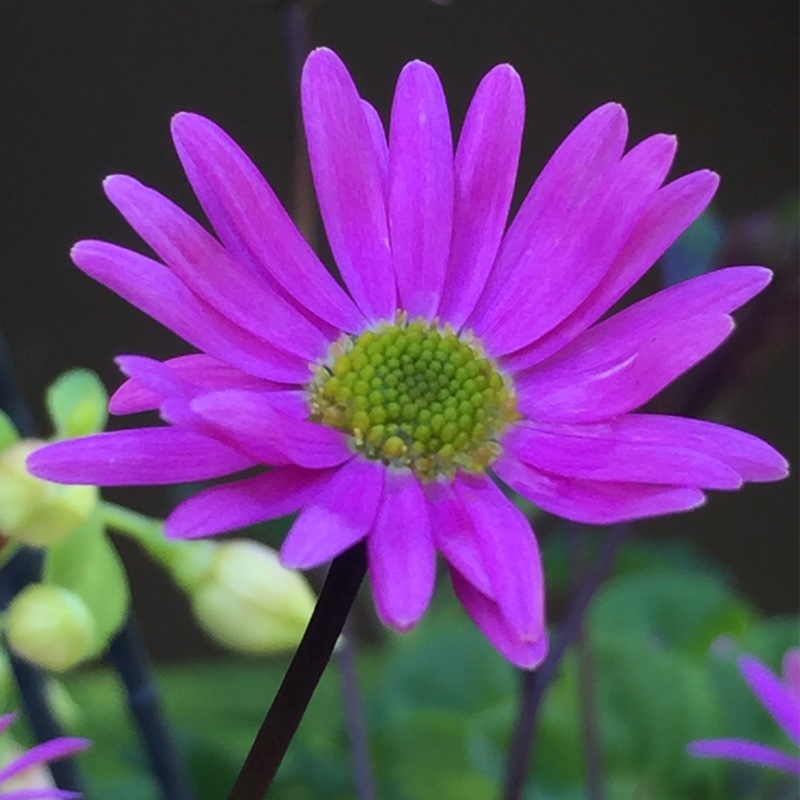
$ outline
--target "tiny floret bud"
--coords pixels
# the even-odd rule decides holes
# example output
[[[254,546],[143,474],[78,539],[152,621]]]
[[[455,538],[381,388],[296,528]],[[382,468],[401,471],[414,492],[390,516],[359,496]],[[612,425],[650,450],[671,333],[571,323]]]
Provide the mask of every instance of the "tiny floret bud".
[[[45,443],[33,440],[20,440],[0,454],[0,534],[16,539],[26,544],[39,547],[53,546],[64,540],[90,516],[98,501],[98,489],[94,486],[56,484],[33,476],[27,471],[26,462],[27,457]]]
[[[10,647],[23,658],[49,671],[62,672],[75,666],[89,656],[93,649],[96,633],[95,621],[88,607],[77,594],[58,586],[43,584],[31,584],[15,597],[10,606],[7,619],[7,636]]]
[[[315,603],[315,596],[302,574],[283,567],[274,551],[259,543],[247,540],[231,540],[219,544],[207,570],[189,590],[194,613],[199,623],[210,636],[225,647],[249,654],[271,654],[296,647],[305,629]]]

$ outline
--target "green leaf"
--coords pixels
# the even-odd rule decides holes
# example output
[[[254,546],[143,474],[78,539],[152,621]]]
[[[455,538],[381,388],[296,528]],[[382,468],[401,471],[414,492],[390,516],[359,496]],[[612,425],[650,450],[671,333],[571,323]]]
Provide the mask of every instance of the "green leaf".
[[[0,409],[0,452],[6,449],[13,444],[19,439],[19,434],[11,419]]]
[[[102,431],[107,423],[107,394],[101,382],[95,373],[84,369],[74,369],[63,374],[48,388],[45,401],[58,438],[72,438]]]
[[[97,627],[98,637],[96,653],[100,653],[125,619],[129,604],[129,593],[127,577],[116,550],[107,537],[99,514],[95,513],[79,528],[63,542],[47,551],[44,575],[44,580],[71,590],[81,597],[93,613]]]

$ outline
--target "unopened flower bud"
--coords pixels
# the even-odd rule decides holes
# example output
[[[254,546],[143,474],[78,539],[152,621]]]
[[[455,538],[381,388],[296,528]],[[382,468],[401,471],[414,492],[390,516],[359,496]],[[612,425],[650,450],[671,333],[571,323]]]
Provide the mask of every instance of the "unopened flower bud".
[[[21,440],[0,453],[0,533],[30,545],[39,547],[52,546],[62,541],[81,525],[93,511],[98,501],[98,489],[94,486],[56,484],[35,477],[26,470],[26,458],[45,443],[33,440]]]
[[[305,629],[315,604],[314,594],[302,574],[283,567],[274,551],[259,543],[248,540],[231,540],[219,544],[206,570],[193,586],[189,587],[193,611],[204,630],[214,639],[225,647],[250,654],[267,654],[293,648],[297,645]]]
[[[49,671],[60,672],[69,669],[88,657],[93,650],[96,633],[94,617],[80,596],[64,588],[46,584],[31,584],[13,599],[7,614],[7,636],[10,647],[23,658]]]

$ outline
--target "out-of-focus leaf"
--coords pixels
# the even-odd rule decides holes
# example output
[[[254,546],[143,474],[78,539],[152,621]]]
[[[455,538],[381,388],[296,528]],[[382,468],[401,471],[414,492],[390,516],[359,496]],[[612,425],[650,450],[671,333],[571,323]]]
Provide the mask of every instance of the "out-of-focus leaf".
[[[98,513],[94,513],[86,522],[65,540],[47,551],[44,573],[44,580],[71,590],[82,598],[94,616],[98,636],[96,653],[101,652],[125,619],[129,604],[129,594],[127,577],[116,550],[108,539]]]
[[[16,428],[7,414],[0,410],[0,453],[19,439],[19,434]]]
[[[685,231],[658,262],[664,286],[670,286],[708,272],[715,267],[725,231],[724,224],[713,210],[708,209]]]
[[[75,369],[62,374],[48,389],[46,395],[46,405],[58,438],[72,438],[102,431],[107,423],[107,405],[108,399],[106,391],[96,374],[88,370]]]

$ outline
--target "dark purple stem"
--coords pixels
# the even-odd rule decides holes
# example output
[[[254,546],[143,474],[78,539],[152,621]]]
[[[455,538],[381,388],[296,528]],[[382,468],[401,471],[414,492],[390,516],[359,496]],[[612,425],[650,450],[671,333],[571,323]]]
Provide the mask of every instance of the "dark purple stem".
[[[270,787],[330,658],[366,572],[366,556],[364,543],[360,543],[334,560],[305,633],[227,800],[262,800]]]

